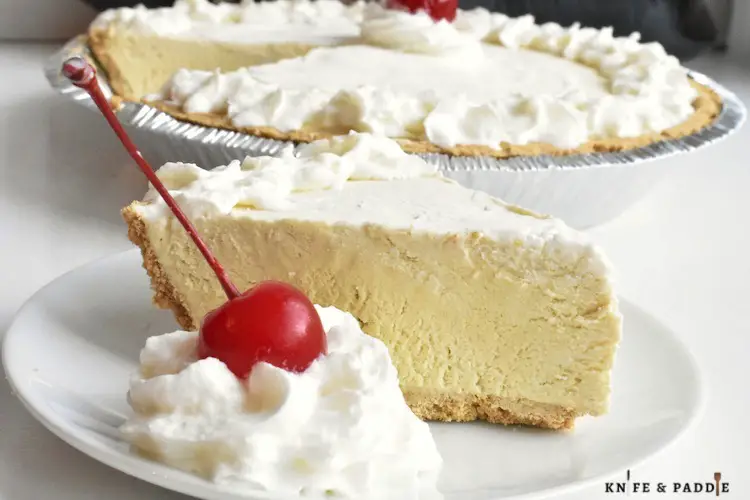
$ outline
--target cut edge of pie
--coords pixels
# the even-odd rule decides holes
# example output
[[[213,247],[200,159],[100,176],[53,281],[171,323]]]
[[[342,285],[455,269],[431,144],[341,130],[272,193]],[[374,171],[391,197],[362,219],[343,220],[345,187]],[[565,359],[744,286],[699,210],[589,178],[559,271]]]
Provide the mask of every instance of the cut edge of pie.
[[[251,44],[242,45],[217,42],[197,44],[187,40],[131,33],[113,26],[105,28],[90,28],[85,38],[92,55],[105,71],[114,94],[124,101],[131,102],[140,102],[142,96],[160,91],[162,86],[180,69],[212,70],[216,68],[216,57],[221,57],[220,67],[224,71],[231,71],[247,66],[276,62],[280,60],[304,55],[317,46],[295,43]],[[141,53],[147,52],[159,62],[143,70]],[[132,49],[134,57],[123,57],[123,54],[129,54]]]

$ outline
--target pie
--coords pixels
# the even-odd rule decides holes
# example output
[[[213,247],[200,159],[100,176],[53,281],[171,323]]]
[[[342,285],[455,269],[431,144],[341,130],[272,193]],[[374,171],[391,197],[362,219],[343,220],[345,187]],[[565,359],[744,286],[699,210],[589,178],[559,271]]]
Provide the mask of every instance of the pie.
[[[275,61],[304,54],[313,47],[343,43],[357,36],[363,3],[347,6],[337,0],[254,2],[212,4],[206,0],[177,0],[173,7],[147,9],[144,5],[106,10],[97,17],[88,30],[89,44],[97,59],[104,65],[115,93],[128,100],[137,100],[145,95],[155,93],[180,69],[232,70],[255,64]]]
[[[640,43],[638,34],[616,38],[611,30],[535,23],[531,16],[512,18],[480,8],[458,12],[454,22],[434,21],[424,12],[411,13],[385,8],[376,2],[344,4],[334,0],[285,0],[214,5],[205,0],[178,1],[173,8],[124,8],[103,12],[89,30],[89,46],[107,72],[116,95],[125,100],[142,100],[182,120],[275,139],[306,142],[354,131],[382,134],[397,140],[406,151],[506,157],[524,155],[585,153],[623,150],[693,134],[713,122],[721,109],[721,100],[712,90],[692,80],[685,69],[657,43]]]
[[[524,424],[555,429],[572,428],[576,417],[607,412],[610,389],[610,373],[621,332],[621,320],[605,257],[586,237],[558,220],[537,215],[446,179],[421,158],[405,153],[395,141],[381,136],[353,133],[300,146],[295,154],[288,150],[278,157],[251,157],[209,170],[182,163],[167,163],[157,172],[237,286],[244,290],[265,279],[287,281],[305,292],[313,302],[350,312],[368,333],[388,345],[407,403],[417,416],[427,420],[456,421],[482,420],[505,424]],[[171,309],[182,329],[197,330],[202,317],[225,300],[222,288],[194,244],[154,191],[122,210],[132,241],[140,248],[158,307]]]

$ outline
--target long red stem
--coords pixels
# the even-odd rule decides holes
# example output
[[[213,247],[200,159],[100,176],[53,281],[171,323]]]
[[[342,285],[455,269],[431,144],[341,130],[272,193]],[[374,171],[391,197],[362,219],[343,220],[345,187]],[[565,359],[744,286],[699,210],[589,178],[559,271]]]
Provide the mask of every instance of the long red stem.
[[[62,68],[62,74],[66,77],[75,85],[85,90],[91,97],[130,155],[158,192],[190,236],[216,275],[230,301],[241,294],[231,281],[225,271],[205,244],[198,234],[195,228],[179,207],[174,199],[130,139],[112,110],[102,92],[97,80],[95,68],[81,57],[72,57],[64,62]]]

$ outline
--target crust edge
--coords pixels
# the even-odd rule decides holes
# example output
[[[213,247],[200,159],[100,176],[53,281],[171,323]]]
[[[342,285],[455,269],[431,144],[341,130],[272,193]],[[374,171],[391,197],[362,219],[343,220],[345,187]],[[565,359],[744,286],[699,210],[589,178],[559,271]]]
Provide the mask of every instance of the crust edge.
[[[128,227],[128,239],[140,249],[143,261],[142,266],[146,271],[150,279],[151,288],[154,294],[152,300],[157,307],[164,309],[170,309],[181,328],[192,331],[197,330],[198,326],[190,314],[183,300],[173,286],[168,276],[160,264],[148,236],[145,222],[135,209],[139,203],[135,202],[122,210],[121,214]]]

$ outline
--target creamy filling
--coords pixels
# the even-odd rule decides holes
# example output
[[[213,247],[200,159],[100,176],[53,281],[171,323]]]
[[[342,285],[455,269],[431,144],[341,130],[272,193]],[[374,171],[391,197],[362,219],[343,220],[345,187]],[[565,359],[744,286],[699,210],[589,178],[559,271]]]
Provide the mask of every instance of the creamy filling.
[[[409,410],[400,391],[397,374],[384,343],[363,333],[354,317],[335,308],[316,307],[328,336],[328,354],[320,357],[304,373],[294,374],[265,363],[258,363],[246,381],[238,380],[221,361],[211,358],[196,360],[197,333],[180,331],[148,339],[140,357],[140,371],[130,380],[129,401],[136,414],[122,426],[123,436],[141,452],[169,465],[205,476],[217,482],[235,484],[244,488],[296,495],[336,495],[360,499],[364,495],[386,498],[390,494],[413,499],[432,487],[442,462],[428,427]]]
[[[302,57],[226,73],[180,70],[167,85],[161,97],[189,113],[225,113],[237,128],[270,126],[282,131],[305,130],[344,133],[351,130],[379,133],[394,137],[424,140],[445,147],[467,144],[497,148],[501,144],[548,143],[560,148],[574,148],[589,140],[632,137],[659,132],[685,121],[693,112],[692,102],[697,95],[677,59],[667,54],[659,43],[640,44],[638,35],[615,38],[610,28],[599,30],[574,25],[568,28],[552,23],[537,26],[530,15],[514,19],[480,9],[460,12],[455,23],[433,22],[425,13],[409,14],[371,4],[362,9],[360,44],[319,48]]]
[[[597,257],[571,245],[558,252],[516,240],[498,242],[479,233],[471,235],[446,235],[391,229],[374,222],[360,225],[288,218],[258,220],[233,214],[195,220],[197,229],[238,286],[245,289],[258,281],[272,279],[292,283],[316,303],[331,304],[356,316],[366,332],[387,344],[408,403],[419,416],[435,418],[443,411],[456,418],[489,418],[484,411],[496,405],[512,412],[514,416],[567,412],[574,415],[605,412],[613,352],[619,336],[619,316],[608,273],[590,263]],[[146,221],[149,243],[180,301],[197,324],[206,313],[226,300],[221,288],[195,246],[173,218]],[[565,258],[576,252],[578,259]]]

